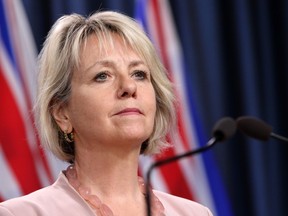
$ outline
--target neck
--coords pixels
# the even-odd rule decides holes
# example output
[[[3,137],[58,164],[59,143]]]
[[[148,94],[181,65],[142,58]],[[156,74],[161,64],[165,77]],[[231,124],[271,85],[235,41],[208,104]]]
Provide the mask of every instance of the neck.
[[[83,185],[91,187],[91,192],[99,195],[101,199],[108,199],[111,197],[117,197],[122,198],[124,193],[127,199],[128,195],[134,198],[137,194],[139,195],[140,193],[138,185],[138,165],[139,153],[137,152],[127,154],[114,154],[110,151],[105,153],[106,152],[100,151],[94,152],[90,151],[89,153],[85,152],[82,156],[80,151],[76,157],[75,164],[75,168],[77,172],[79,182]]]
[[[124,158],[120,160],[110,160],[114,157],[103,157],[106,159],[99,160],[96,156],[89,161],[87,157],[83,160],[75,160],[75,164],[69,167],[66,172],[66,175],[70,183],[94,210],[97,215],[113,215],[113,211],[120,215],[146,215],[146,205],[145,200],[146,188],[143,179],[139,179],[137,175],[138,159],[138,155],[132,160],[128,160]],[[164,209],[163,205],[153,193],[152,189],[150,192],[152,204],[152,212],[157,213],[154,215],[163,215]]]
[[[79,181],[78,174],[76,170],[74,165],[72,165],[67,168],[66,173],[65,173],[70,183],[78,192],[82,197],[91,207],[96,214],[102,216],[106,215],[113,216],[113,211],[118,213],[117,215],[146,215],[146,209],[144,199],[146,192],[144,183],[143,179],[139,177],[137,180],[138,184],[139,191],[141,192],[141,196],[135,197],[132,199],[129,198],[125,192],[121,195],[125,198],[117,201],[117,197],[112,196],[112,199],[102,200],[96,195],[93,194],[91,189],[83,184]],[[155,213],[155,215],[164,215],[164,207],[158,198],[154,194],[152,189],[150,193],[151,195],[151,200],[153,203],[151,211]],[[104,203],[109,203],[110,207],[107,205]]]

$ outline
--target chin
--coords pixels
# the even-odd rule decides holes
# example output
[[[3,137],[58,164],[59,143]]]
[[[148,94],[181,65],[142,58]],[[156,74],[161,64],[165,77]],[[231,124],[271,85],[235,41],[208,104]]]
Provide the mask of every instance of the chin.
[[[129,141],[136,143],[140,143],[141,144],[150,137],[151,133],[148,134],[147,132],[143,133],[131,133],[130,131],[130,133],[123,136],[123,139]]]

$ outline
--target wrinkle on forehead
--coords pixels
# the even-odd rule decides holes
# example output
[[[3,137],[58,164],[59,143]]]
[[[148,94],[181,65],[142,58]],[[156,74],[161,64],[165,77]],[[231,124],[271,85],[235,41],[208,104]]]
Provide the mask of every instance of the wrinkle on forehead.
[[[121,44],[121,50],[126,50],[124,51],[131,50],[131,49],[134,51],[132,47],[132,46],[128,44],[127,40],[123,37],[116,33],[111,33],[113,32],[107,33],[108,32],[104,33],[91,34],[84,43],[81,50],[81,53],[84,53],[87,47],[87,46],[91,46],[91,43],[93,43],[97,44],[97,52],[98,52],[100,56],[107,56],[111,50],[115,50],[117,45],[120,44]]]
[[[129,45],[128,44],[125,39],[115,33],[110,35],[109,36],[108,38],[100,39],[95,35],[90,35],[86,42],[81,51],[80,59],[80,63],[79,66],[83,67],[83,63],[90,57],[92,51],[93,55],[99,57],[99,59],[95,59],[93,60],[94,62],[101,61],[103,57],[104,58],[106,59],[113,55],[115,51],[118,53],[120,53],[121,59],[117,59],[120,61],[124,59],[129,56],[129,53],[134,53],[132,54],[137,55],[144,63],[144,61],[133,48]],[[83,69],[87,71],[87,68]],[[97,53],[96,55],[94,54]],[[92,65],[88,66],[89,67]]]

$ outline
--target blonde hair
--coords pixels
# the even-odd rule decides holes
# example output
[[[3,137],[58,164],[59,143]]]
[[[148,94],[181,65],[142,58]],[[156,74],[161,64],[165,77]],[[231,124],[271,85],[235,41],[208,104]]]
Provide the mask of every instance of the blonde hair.
[[[148,154],[156,153],[167,145],[166,136],[171,130],[175,122],[174,97],[173,91],[171,83],[152,43],[136,21],[129,17],[117,12],[106,11],[102,12],[97,12],[88,17],[84,17],[77,14],[65,15],[58,19],[51,29],[39,55],[39,66],[38,95],[36,105],[36,116],[39,133],[43,146],[47,148],[60,159],[66,161],[74,161],[74,143],[67,143],[63,137],[63,133],[59,128],[52,115],[52,109],[54,105],[65,104],[69,100],[71,89],[71,80],[73,71],[79,66],[81,49],[84,46],[89,35],[96,34],[100,45],[105,40],[111,40],[112,45],[111,35],[115,34],[120,36],[124,42],[143,58],[146,62],[151,71],[151,81],[155,91],[156,97],[156,111],[154,127],[153,131],[149,139],[142,144],[141,153]]]

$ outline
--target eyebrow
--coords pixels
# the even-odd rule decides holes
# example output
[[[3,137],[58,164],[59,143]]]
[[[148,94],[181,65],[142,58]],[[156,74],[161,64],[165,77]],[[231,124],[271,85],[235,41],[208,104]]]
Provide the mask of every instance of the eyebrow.
[[[100,65],[108,67],[115,67],[115,65],[114,61],[106,60],[102,60],[94,62],[94,63],[90,66],[83,71],[87,71],[96,65]],[[139,60],[133,60],[135,61],[131,61],[129,64],[128,68],[132,68],[139,65],[145,65],[145,66],[147,65],[143,62],[145,61]]]
[[[145,65],[145,66],[147,65],[143,62],[145,61],[139,60],[134,60],[136,61],[132,61],[129,65],[129,69],[130,68],[140,65]]]

